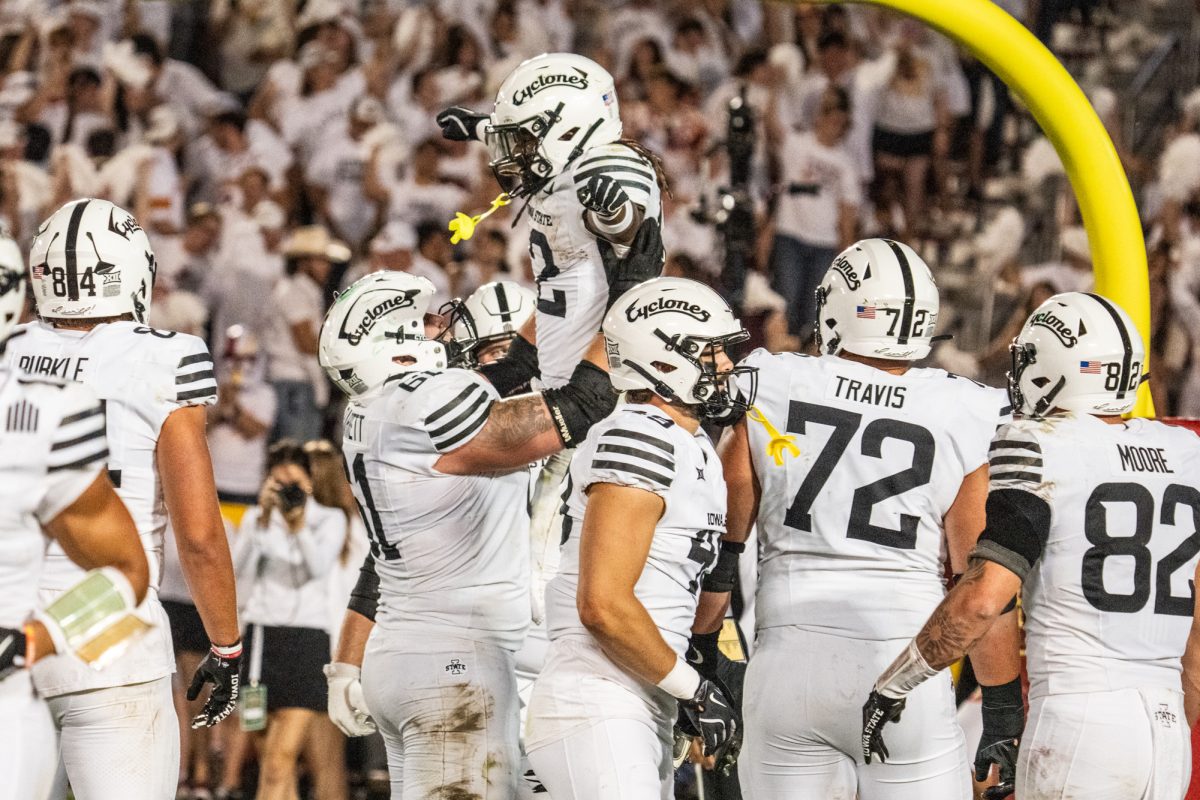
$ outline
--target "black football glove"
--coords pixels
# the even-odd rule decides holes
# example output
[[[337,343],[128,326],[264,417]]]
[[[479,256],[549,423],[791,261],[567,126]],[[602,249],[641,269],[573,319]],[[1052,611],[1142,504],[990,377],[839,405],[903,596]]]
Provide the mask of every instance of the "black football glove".
[[[976,781],[986,780],[993,762],[999,769],[999,784],[991,789],[1004,790],[992,796],[1001,797],[1013,791],[1020,736],[1024,727],[1024,710],[1020,678],[1007,684],[995,687],[981,687],[983,696],[982,712],[983,730],[975,756],[974,764]]]
[[[664,266],[664,252],[660,229],[656,219],[645,219],[641,224],[625,256],[619,259],[605,260],[606,275],[609,286],[609,296],[607,308],[611,307],[624,293],[644,282],[660,276]]]
[[[709,633],[699,634],[693,633],[689,640],[688,647],[684,658],[703,678],[711,680],[717,678],[717,668],[722,656],[719,646],[720,628],[719,630]]]
[[[684,732],[702,738],[704,755],[715,757],[717,771],[728,772],[736,762],[741,739],[741,729],[740,718],[726,691],[718,682],[702,679],[693,697],[689,700],[680,700],[680,727]]]
[[[25,667],[25,660],[27,643],[24,630],[0,627],[0,681],[14,672]]]
[[[878,755],[880,763],[885,763],[889,754],[882,737],[883,728],[889,722],[898,721],[906,703],[905,698],[895,699],[887,697],[873,690],[863,708],[863,727],[861,743],[864,760],[869,765],[874,755]]]
[[[211,727],[222,721],[235,710],[239,694],[239,674],[241,659],[241,650],[239,645],[236,655],[220,655],[215,647],[211,649],[197,669],[186,695],[188,702],[197,699],[205,683],[213,683],[213,688],[201,712],[194,717],[191,723],[191,728]]]
[[[630,198],[618,181],[607,174],[600,173],[592,176],[582,188],[578,189],[577,194],[578,199],[582,206],[602,217],[610,217],[629,202]]]
[[[488,115],[479,114],[461,106],[454,106],[441,111],[436,117],[436,123],[441,127],[443,137],[448,140],[455,141],[463,141],[480,140],[479,131],[479,125],[489,119]]]

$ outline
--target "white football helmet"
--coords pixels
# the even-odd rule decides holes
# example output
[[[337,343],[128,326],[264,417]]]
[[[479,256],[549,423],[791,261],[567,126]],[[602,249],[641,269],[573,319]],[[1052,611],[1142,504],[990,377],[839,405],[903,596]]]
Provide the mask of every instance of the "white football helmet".
[[[1093,293],[1067,292],[1050,297],[1032,313],[1011,346],[1012,368],[1008,376],[1008,392],[1015,411],[1040,417],[1056,409],[1096,415],[1120,415],[1132,410],[1141,381],[1145,352],[1141,337],[1129,315],[1111,300]]]
[[[30,274],[38,316],[49,319],[81,319],[115,317],[131,313],[138,323],[146,323],[157,266],[147,235],[132,215],[109,201],[98,199],[81,199],[65,204],[43,223],[32,242],[30,257]]]
[[[622,295],[606,314],[602,328],[605,337],[611,383],[619,391],[648,389],[666,400],[700,406],[701,416],[722,416],[731,411],[745,410],[753,403],[756,386],[756,367],[737,367],[731,372],[719,374],[708,345],[728,347],[747,340],[749,335],[734,316],[729,306],[715,291],[695,281],[673,277],[661,277],[644,282]],[[750,390],[745,394],[730,392],[735,375],[749,377]]]
[[[0,231],[0,346],[7,339],[18,322],[24,309],[25,297],[24,265],[20,249],[16,242]]]
[[[483,284],[464,301],[455,300],[449,313],[450,327],[457,357],[452,360],[455,366],[473,368],[477,363],[476,357],[480,349],[499,341],[506,341],[517,335],[518,330],[535,312],[537,298],[533,291],[513,281],[504,280]]]
[[[336,385],[350,398],[361,398],[379,390],[390,376],[409,371],[447,368],[445,346],[426,338],[424,320],[429,303],[435,292],[432,282],[424,278],[400,271],[378,271],[359,279],[338,296],[327,314],[320,333],[318,352],[319,362]]]
[[[939,293],[928,265],[907,245],[890,240],[874,238],[860,241],[846,249],[835,258],[817,290],[816,340],[821,353],[832,355],[844,351],[858,355],[892,360],[915,361],[929,355],[939,312]]]
[[[606,70],[591,59],[570,53],[552,53],[537,56],[523,62],[505,79],[497,93],[494,111],[482,134],[491,156],[490,164],[503,190],[515,198],[536,193],[561,172],[586,149],[619,140],[622,132],[614,80]]]

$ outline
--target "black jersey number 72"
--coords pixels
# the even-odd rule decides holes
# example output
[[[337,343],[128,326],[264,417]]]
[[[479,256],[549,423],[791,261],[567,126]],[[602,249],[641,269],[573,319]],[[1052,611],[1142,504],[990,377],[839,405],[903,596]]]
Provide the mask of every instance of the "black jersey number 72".
[[[899,530],[871,524],[872,510],[877,503],[929,483],[936,449],[934,436],[924,427],[895,419],[880,418],[870,421],[863,429],[860,444],[861,455],[881,459],[883,444],[888,438],[912,443],[912,465],[854,490],[847,533],[847,538],[863,540],[898,549],[912,549],[916,547],[919,516],[901,513]],[[785,526],[812,533],[811,507],[862,424],[862,415],[851,411],[797,401],[790,401],[787,428],[788,433],[806,434],[809,425],[827,426],[833,428],[824,447],[805,476],[784,518]]]

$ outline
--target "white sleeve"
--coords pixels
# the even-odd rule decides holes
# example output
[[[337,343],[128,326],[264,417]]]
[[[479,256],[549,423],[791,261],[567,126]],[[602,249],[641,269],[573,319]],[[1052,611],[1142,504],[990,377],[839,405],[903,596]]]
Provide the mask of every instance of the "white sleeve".
[[[106,465],[109,453],[106,432],[106,417],[103,403],[90,390],[80,384],[72,384],[61,389],[63,396],[62,414],[51,436],[50,449],[47,461],[47,477],[44,494],[34,513],[42,524],[48,523],[63,510],[73,504],[91,484]]]
[[[429,381],[422,398],[425,405],[431,410],[415,425],[427,435],[433,449],[439,453],[446,453],[465,445],[481,431],[486,423],[493,403],[497,398],[496,392],[482,376],[463,370],[452,370],[438,375]]]
[[[196,336],[180,335],[180,355],[174,370],[174,404],[179,407],[194,406],[206,406],[215,404],[217,399],[217,385],[214,374],[212,358],[204,341]]]
[[[989,449],[989,490],[1004,489],[1018,489],[1043,497],[1043,454],[1041,446],[1034,432],[1026,426],[1018,422],[1001,426],[997,431]]]
[[[587,474],[586,488],[597,483],[607,483],[642,489],[666,498],[675,476],[675,460],[674,447],[667,437],[645,430],[630,417],[626,416],[608,426],[600,435]]]

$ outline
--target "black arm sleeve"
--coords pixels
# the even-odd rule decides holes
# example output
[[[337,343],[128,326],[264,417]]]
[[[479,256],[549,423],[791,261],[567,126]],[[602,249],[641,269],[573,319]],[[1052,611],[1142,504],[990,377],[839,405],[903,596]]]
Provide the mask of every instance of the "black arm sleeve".
[[[591,426],[608,416],[615,408],[618,397],[606,372],[588,361],[581,361],[576,367],[568,383],[561,387],[543,390],[542,394],[560,438],[566,448],[572,448],[582,442]]]
[[[531,379],[539,375],[538,353],[536,347],[518,335],[513,340],[506,357],[487,365],[480,366],[477,371],[488,379],[501,397],[507,397],[515,390],[529,383]]]
[[[375,559],[373,554],[368,553],[360,569],[360,575],[350,595],[348,610],[354,611],[374,622],[376,614],[379,595],[379,578],[375,568]]]
[[[986,527],[970,557],[992,561],[1010,570],[1023,581],[1041,556],[1047,542],[1051,523],[1050,507],[1046,501],[1033,493],[1018,489],[995,489],[989,493],[986,505]]]

